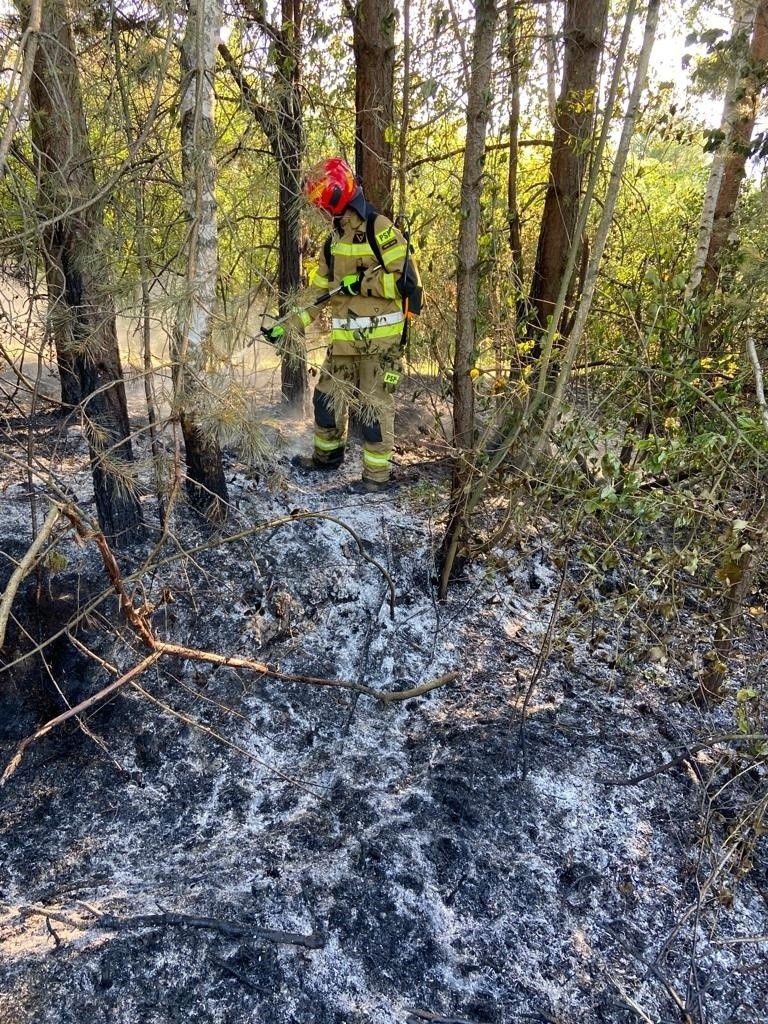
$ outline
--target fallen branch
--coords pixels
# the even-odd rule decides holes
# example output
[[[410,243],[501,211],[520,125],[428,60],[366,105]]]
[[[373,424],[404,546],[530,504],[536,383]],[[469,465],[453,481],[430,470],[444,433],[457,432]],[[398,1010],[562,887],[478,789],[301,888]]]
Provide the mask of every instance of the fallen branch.
[[[60,513],[58,505],[52,505],[38,534],[14,570],[0,600],[0,650],[5,642],[5,635],[11,608],[20,584],[33,566],[39,552],[52,532]]]
[[[119,601],[119,608],[145,644],[155,653],[185,658],[226,667],[250,671],[280,680],[320,686],[329,686],[356,691],[385,703],[407,700],[424,694],[458,678],[458,672],[448,673],[436,679],[402,691],[379,691],[356,682],[280,672],[263,663],[239,656],[227,655],[160,641],[153,633],[148,621],[151,610],[148,606],[136,609],[124,586],[119,568],[106,538],[102,532],[88,527],[72,507],[64,510],[81,539],[94,541],[99,549],[102,559]],[[383,567],[379,567],[392,589],[392,579]],[[362,543],[353,531],[349,531],[360,545],[362,550]]]
[[[134,929],[168,927],[196,928],[213,930],[227,936],[259,938],[276,943],[297,945],[312,949],[323,948],[326,937],[320,932],[315,931],[305,934],[265,928],[253,924],[214,918],[196,916],[173,912],[120,917],[91,910],[96,919],[93,923],[72,920],[60,913],[56,913],[44,907],[32,906],[21,909],[22,916],[38,915],[58,921],[82,930],[94,927],[115,931],[125,931]]]
[[[259,938],[276,943],[302,946],[309,949],[319,949],[325,945],[325,936],[318,931],[305,934],[265,928],[256,925],[214,918],[192,916],[180,913],[144,914],[125,918],[107,914],[99,916],[95,923],[96,927],[118,931],[142,928],[174,927],[207,929],[216,931],[225,936]]]
[[[754,734],[735,733],[720,736],[716,736],[692,745],[684,750],[681,754],[647,771],[628,778],[603,778],[597,777],[596,781],[603,785],[619,787],[632,786],[655,777],[690,760],[696,754],[703,750],[713,748],[717,745],[732,742],[752,742],[763,743],[768,741],[768,735],[754,733]]]
[[[254,673],[283,681],[344,689],[368,696],[386,705],[418,697],[456,680],[459,676],[459,672],[452,672],[405,690],[381,691],[353,681],[285,673],[252,659],[192,648],[159,640],[152,631],[149,620],[152,609],[147,605],[137,608],[126,591],[119,567],[104,534],[98,530],[88,527],[72,506],[62,509],[82,541],[93,540],[99,550],[106,570],[118,598],[120,610],[143,642],[152,652],[147,658],[105,688],[50,721],[22,741],[4,771],[0,783],[1,788],[16,770],[27,748],[34,742],[68,719],[93,706],[139,675],[162,656],[171,656]]]
[[[410,1015],[406,1019],[406,1024],[420,1024],[425,1021],[431,1024],[478,1024],[466,1018],[459,1018],[451,1016],[446,1016],[422,1009],[414,1008],[406,1008],[406,1012]]]
[[[0,787],[4,786],[8,779],[17,769],[26,749],[33,743],[59,725],[71,718],[80,714],[102,700],[127,683],[134,679],[161,657],[161,651],[153,653],[109,685],[78,704],[50,720],[34,733],[22,740],[0,778]]]

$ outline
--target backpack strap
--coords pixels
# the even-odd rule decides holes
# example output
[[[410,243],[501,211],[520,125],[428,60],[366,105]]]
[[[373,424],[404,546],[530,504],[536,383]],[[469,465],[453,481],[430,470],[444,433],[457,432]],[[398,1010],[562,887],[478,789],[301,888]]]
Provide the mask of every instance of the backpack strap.
[[[368,243],[376,259],[376,262],[383,267],[384,263],[383,257],[375,235],[375,223],[378,213],[376,210],[371,210],[368,214],[366,221],[366,234]]]
[[[333,271],[333,262],[332,243],[333,239],[330,233],[326,238],[323,245],[323,253],[325,262],[328,269],[328,278],[332,281],[334,276]]]

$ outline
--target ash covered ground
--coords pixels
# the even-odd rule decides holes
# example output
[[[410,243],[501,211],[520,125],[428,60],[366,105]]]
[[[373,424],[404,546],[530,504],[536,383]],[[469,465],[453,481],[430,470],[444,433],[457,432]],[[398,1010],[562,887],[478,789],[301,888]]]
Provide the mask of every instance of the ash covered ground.
[[[618,575],[601,591],[575,556],[566,560],[556,518],[528,523],[508,548],[473,566],[441,605],[436,599],[434,555],[447,496],[446,466],[426,429],[413,430],[404,461],[420,462],[420,480],[394,494],[358,496],[344,490],[360,471],[356,445],[339,479],[297,478],[288,457],[308,444],[306,430],[275,430],[275,464],[256,470],[232,453],[226,466],[233,511],[219,537],[204,531],[183,506],[174,513],[172,534],[144,571],[134,572],[152,547],[118,558],[136,604],[151,610],[151,626],[162,641],[250,660],[305,679],[295,682],[181,656],[162,658],[94,709],[34,742],[0,792],[0,1023],[168,1024],[172,1023],[385,1024],[440,1022],[579,1024],[758,1024],[768,1020],[768,885],[764,838],[748,843],[733,827],[750,795],[765,790],[765,776],[711,746],[681,757],[699,738],[732,731],[733,708],[702,710],[690,700],[691,683],[671,660],[635,658],[633,618],[614,599],[631,584]],[[90,609],[73,640],[64,635],[46,650],[49,667],[70,704],[82,700],[140,662],[149,653],[116,611],[96,548],[75,544],[70,531],[57,547],[67,597]],[[8,764],[22,739],[64,706],[54,692],[41,709],[39,690],[17,665],[0,675],[0,768]],[[29,542],[29,493],[22,467],[6,461],[1,496],[6,576]],[[69,488],[87,504],[90,479],[81,435],[41,419],[40,429]],[[424,695],[384,705],[367,694],[306,681],[306,677],[355,683],[380,691],[404,690],[455,671],[457,678]],[[44,609],[49,623],[71,614],[66,610]]]

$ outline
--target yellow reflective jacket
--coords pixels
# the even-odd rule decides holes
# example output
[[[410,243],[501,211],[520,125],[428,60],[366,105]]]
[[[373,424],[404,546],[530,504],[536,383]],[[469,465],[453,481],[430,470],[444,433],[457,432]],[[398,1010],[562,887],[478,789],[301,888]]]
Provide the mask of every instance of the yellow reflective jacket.
[[[372,228],[384,263],[378,267],[378,260],[368,241],[365,219],[349,207],[335,222],[331,243],[332,271],[327,265],[325,252],[321,251],[318,266],[310,278],[308,301],[335,287],[348,275],[364,272],[360,296],[350,296],[340,293],[332,297],[326,306],[308,309],[300,316],[305,327],[318,316],[323,308],[328,309],[331,319],[330,342],[336,355],[348,355],[382,351],[399,345],[403,331],[404,317],[401,296],[396,286],[405,266],[407,247],[406,239],[385,215],[377,214]],[[418,276],[411,254],[408,264]]]

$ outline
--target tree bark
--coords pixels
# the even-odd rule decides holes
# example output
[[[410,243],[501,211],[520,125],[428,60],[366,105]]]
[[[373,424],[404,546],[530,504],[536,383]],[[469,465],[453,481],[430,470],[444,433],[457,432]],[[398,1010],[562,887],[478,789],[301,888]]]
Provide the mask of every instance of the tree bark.
[[[403,39],[402,52],[403,68],[402,91],[402,112],[399,136],[398,159],[398,216],[406,216],[407,204],[407,176],[408,134],[410,126],[411,108],[411,67],[410,0],[403,0]]]
[[[633,86],[624,116],[620,135],[593,245],[585,270],[582,294],[570,337],[563,352],[562,362],[555,389],[547,410],[544,422],[532,451],[532,457],[541,451],[557,420],[575,359],[583,337],[597,284],[599,270],[612,222],[642,96],[645,87],[650,59],[655,40],[661,0],[649,0],[642,46],[638,58]],[[627,27],[635,5],[634,0],[630,0],[627,17]],[[618,67],[614,74],[621,73]]]
[[[745,175],[745,166],[756,121],[761,93],[766,83],[766,63],[768,59],[768,0],[760,0],[755,12],[749,51],[733,91],[726,97],[723,120],[724,142],[716,157],[716,163],[722,162],[722,166],[709,239],[702,275],[702,285],[705,290],[712,290],[717,284],[723,255],[730,238],[741,185]]]
[[[202,412],[202,397],[197,375],[204,370],[212,333],[218,271],[218,240],[215,190],[216,178],[214,106],[214,74],[221,15],[217,0],[190,0],[186,28],[181,51],[182,86],[180,106],[182,157],[182,182],[185,218],[188,226],[187,291],[181,300],[174,341],[174,375],[175,399],[185,443],[188,499],[195,509],[213,521],[223,520],[226,514],[227,492],[220,450],[215,430],[205,424]]]
[[[49,297],[49,317],[56,344],[63,403],[80,406],[89,449],[99,526],[114,545],[126,545],[144,536],[141,507],[135,492],[130,429],[107,265],[99,248],[103,225],[101,209],[95,200],[97,187],[84,110],[72,32],[64,0],[46,0],[42,8],[40,36],[30,85],[31,131],[39,173],[41,234]]]
[[[301,100],[302,78],[302,28],[305,0],[282,0],[282,27],[268,24],[261,10],[249,4],[249,14],[271,40],[274,48],[276,101],[273,110],[259,102],[256,91],[242,73],[228,47],[220,41],[218,50],[237,85],[244,101],[263,131],[276,162],[278,173],[278,299],[280,316],[288,312],[292,299],[301,283],[302,268],[300,226],[301,202],[301,169],[305,146]],[[293,352],[281,358],[281,390],[283,399],[294,408],[303,408],[308,392],[305,349],[299,338],[293,338]]]
[[[392,217],[392,155],[394,98],[395,38],[396,13],[394,0],[360,0],[355,6],[347,0],[345,6],[353,27],[353,48],[355,60],[355,102],[356,106],[355,159],[356,172],[362,183],[367,198],[381,211]]]
[[[534,341],[534,357],[540,353],[540,336],[554,310],[577,220],[582,181],[588,164],[596,98],[599,62],[607,20],[608,0],[567,0],[564,25],[565,45],[563,80],[558,103],[548,182],[531,285],[530,300],[532,310],[531,335]]]
[[[21,64],[18,89],[11,106],[8,120],[0,144],[0,174],[5,174],[7,157],[27,100],[41,25],[42,0],[31,0],[26,18],[26,25],[19,47],[17,62]]]
[[[557,73],[558,69],[557,58],[556,37],[552,12],[552,5],[551,0],[546,0],[544,7],[547,75],[547,96],[549,117],[552,125],[556,126],[557,110]]]
[[[302,270],[300,228],[301,198],[301,168],[304,150],[304,139],[301,102],[302,44],[302,24],[304,0],[282,0],[282,28],[276,35],[276,155],[278,170],[278,208],[279,238],[278,271],[279,311],[281,316],[289,312],[293,298],[300,287]],[[308,392],[306,360],[301,352],[283,356],[281,363],[281,387],[283,399],[293,407],[302,408]]]
[[[492,59],[498,11],[496,0],[476,0],[474,40],[470,81],[468,85],[466,141],[461,190],[460,224],[457,251],[457,297],[456,336],[453,375],[453,404],[454,444],[457,450],[453,471],[449,515],[443,554],[443,569],[440,587],[441,600],[445,597],[456,551],[461,543],[465,526],[465,507],[471,481],[474,444],[474,383],[470,374],[474,365],[479,269],[479,245],[482,185],[487,127],[491,109],[491,81]]]
[[[520,42],[521,30],[521,15],[518,0],[507,0],[506,9],[507,35],[507,57],[510,86],[510,98],[508,123],[509,131],[509,156],[507,186],[507,206],[508,240],[512,265],[513,282],[518,303],[521,295],[524,268],[523,263],[521,229],[518,202],[519,134],[521,109],[520,88],[521,50]]]

